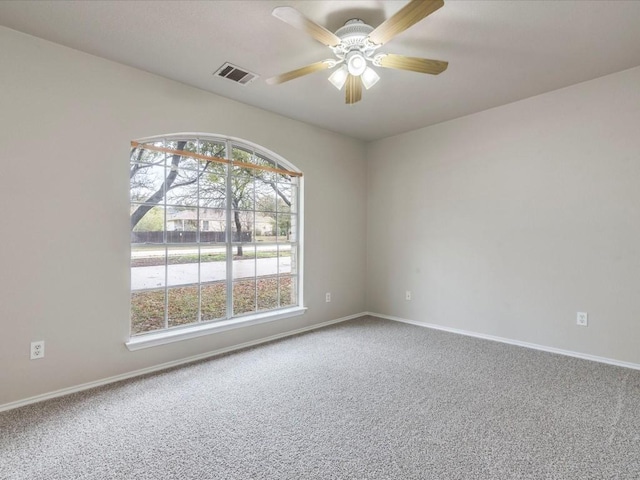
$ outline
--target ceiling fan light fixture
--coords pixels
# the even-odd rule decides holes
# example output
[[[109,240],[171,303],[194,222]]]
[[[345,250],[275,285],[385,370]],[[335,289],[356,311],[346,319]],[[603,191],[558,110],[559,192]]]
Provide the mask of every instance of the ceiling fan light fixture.
[[[349,73],[354,76],[361,76],[367,67],[366,60],[364,56],[359,51],[349,52],[346,59],[347,63],[348,74]]]
[[[347,76],[349,75],[349,71],[346,65],[342,65],[341,67],[330,75],[329,76],[329,80],[338,90],[342,90],[342,88],[347,80]]]
[[[310,19],[291,6],[275,7],[272,12],[273,16],[295,28],[305,32],[319,42],[330,48],[335,58],[314,63],[267,79],[267,84],[279,84],[322,70],[340,66],[327,78],[339,90],[345,89],[345,104],[353,104],[362,100],[362,86],[370,90],[380,79],[375,67],[400,70],[407,70],[419,73],[438,75],[447,69],[449,62],[394,54],[376,54],[377,50],[395,37],[443,6],[445,0],[408,0],[407,4],[376,27],[366,24],[363,20],[355,18],[350,19],[333,33]]]
[[[376,71],[370,67],[366,67],[364,71],[361,76],[362,82],[366,89],[368,90],[378,82],[380,78]]]

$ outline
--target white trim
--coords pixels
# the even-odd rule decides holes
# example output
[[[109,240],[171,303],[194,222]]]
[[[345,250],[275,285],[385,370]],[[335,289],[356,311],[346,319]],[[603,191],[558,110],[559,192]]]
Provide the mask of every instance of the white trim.
[[[78,385],[31,397],[21,400],[0,405],[0,412],[9,410],[82,391],[139,376],[198,361],[230,352],[310,331],[318,329],[338,323],[362,317],[367,315],[367,313],[358,313],[317,324],[259,339],[223,348],[209,352],[141,369],[91,382]]]
[[[298,305],[304,305],[304,225],[304,219],[305,215],[300,213],[304,213],[304,176],[298,178],[298,210],[296,214],[298,219],[297,244],[297,294],[298,298],[297,299]]]
[[[167,344],[225,331],[259,324],[301,315],[305,313],[307,309],[306,307],[293,307],[290,308],[249,315],[235,317],[231,319],[192,326],[160,331],[132,337],[125,344],[127,348],[131,351]]]
[[[592,361],[636,370],[640,370],[640,364],[629,362],[572,351],[516,340],[485,334],[460,329],[433,324],[387,315],[371,312],[366,312],[366,315],[399,322],[462,335],[514,345],[537,350],[588,360]]]

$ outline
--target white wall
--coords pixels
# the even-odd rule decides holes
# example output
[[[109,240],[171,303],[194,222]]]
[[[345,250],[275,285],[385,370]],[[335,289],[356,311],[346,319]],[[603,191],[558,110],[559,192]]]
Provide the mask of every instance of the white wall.
[[[365,308],[365,208],[364,145],[358,141],[297,122],[128,67],[50,43],[0,27],[0,156],[2,220],[0,258],[0,405],[37,395],[362,312]],[[305,173],[305,303],[309,311],[303,316],[134,352],[124,348],[129,329],[129,287],[128,160],[130,140],[153,135],[188,131],[221,134],[246,139],[282,155]],[[40,361],[29,361],[30,341],[46,340],[46,357]],[[332,291],[332,304],[323,302],[326,291]]]
[[[368,144],[368,211],[367,300],[369,311],[640,364],[640,67],[452,121]],[[587,328],[575,326],[576,311],[588,311],[590,324]],[[413,301],[404,301],[404,290],[413,290]]]

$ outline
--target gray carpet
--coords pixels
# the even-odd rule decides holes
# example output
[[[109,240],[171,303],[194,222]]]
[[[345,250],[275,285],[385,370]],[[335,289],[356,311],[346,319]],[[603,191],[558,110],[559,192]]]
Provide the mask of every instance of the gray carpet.
[[[76,394],[0,414],[0,478],[7,479],[441,479],[640,479],[640,372],[387,321],[367,318],[348,322],[177,369]]]

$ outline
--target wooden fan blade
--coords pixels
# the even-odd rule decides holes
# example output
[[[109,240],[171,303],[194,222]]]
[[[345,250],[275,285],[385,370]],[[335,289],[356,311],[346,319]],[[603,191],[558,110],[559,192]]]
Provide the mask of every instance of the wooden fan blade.
[[[423,19],[444,5],[444,0],[411,0],[407,5],[372,31],[369,38],[372,43],[379,45],[384,44],[419,21]]]
[[[272,15],[295,28],[303,31],[321,43],[328,46],[335,46],[339,44],[341,40],[333,33],[309,19],[294,8],[287,6],[273,8]]]
[[[327,69],[332,67],[331,62],[324,61],[320,61],[295,70],[290,71],[270,78],[266,80],[266,83],[271,84],[269,85],[280,84],[292,80],[296,78],[322,70]]]
[[[386,54],[380,58],[379,62],[380,66],[387,68],[406,70],[412,71],[420,73],[424,73],[436,75],[441,73],[446,70],[448,66],[448,62],[444,61],[434,60],[415,57],[409,57],[401,55],[391,54]]]
[[[362,96],[362,86],[360,77],[356,77],[350,74],[349,74],[347,78],[346,85],[346,95],[345,104],[352,104],[356,103],[361,100]]]

